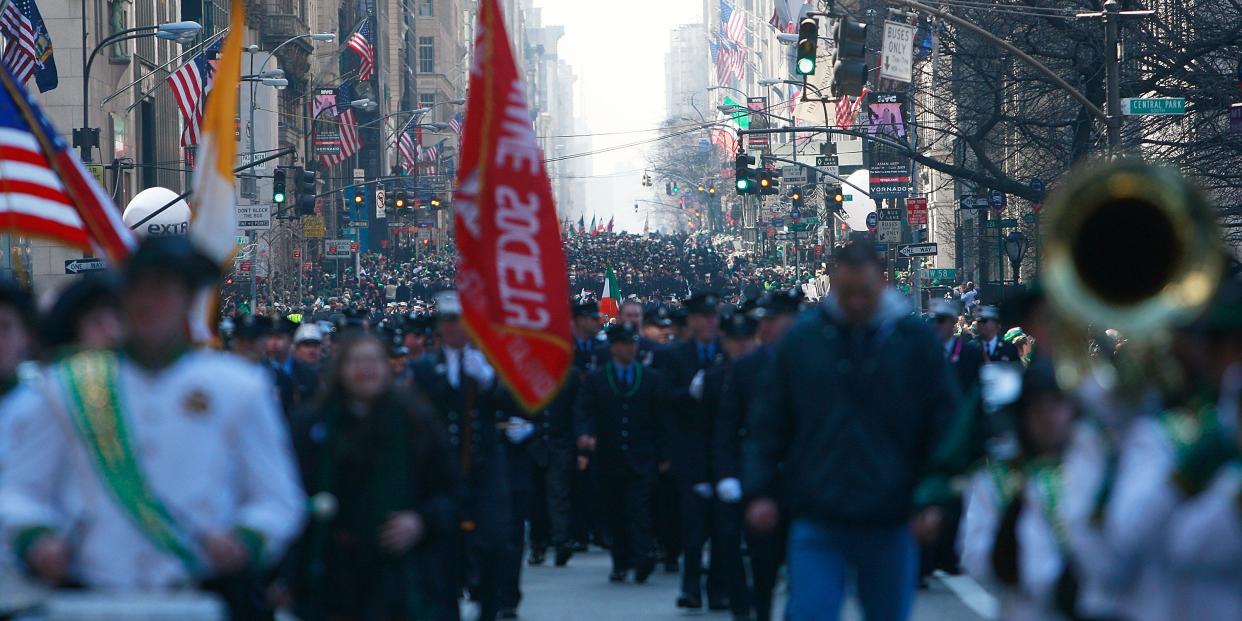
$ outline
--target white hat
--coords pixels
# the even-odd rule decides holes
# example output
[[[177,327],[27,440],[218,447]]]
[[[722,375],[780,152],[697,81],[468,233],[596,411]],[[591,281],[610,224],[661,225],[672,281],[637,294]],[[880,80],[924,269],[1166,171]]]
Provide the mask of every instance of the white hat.
[[[294,344],[299,344],[305,342],[315,342],[317,343],[322,341],[322,330],[314,323],[308,322],[300,325],[295,332],[294,339]]]
[[[443,316],[458,316],[462,314],[462,308],[459,297],[456,291],[450,290],[446,290],[435,294],[436,310],[438,315]]]

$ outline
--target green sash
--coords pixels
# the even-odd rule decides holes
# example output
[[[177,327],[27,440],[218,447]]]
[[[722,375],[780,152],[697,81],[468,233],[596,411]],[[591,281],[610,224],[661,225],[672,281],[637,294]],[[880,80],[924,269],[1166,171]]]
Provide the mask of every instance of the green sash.
[[[133,521],[138,530],[158,549],[179,559],[190,574],[196,576],[201,573],[201,564],[193,549],[191,540],[176,524],[169,511],[148,486],[132,447],[121,410],[117,355],[112,352],[86,352],[64,359],[58,366],[57,375],[69,399],[66,404],[69,417],[96,466],[102,482],[117,504]]]

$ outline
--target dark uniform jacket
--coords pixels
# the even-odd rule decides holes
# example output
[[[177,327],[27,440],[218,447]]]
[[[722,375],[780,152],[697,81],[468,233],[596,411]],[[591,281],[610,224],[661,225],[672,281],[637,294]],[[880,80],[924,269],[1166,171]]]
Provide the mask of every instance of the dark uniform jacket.
[[[716,411],[713,433],[712,461],[714,480],[718,481],[727,478],[741,479],[742,445],[750,434],[747,419],[754,398],[762,369],[772,360],[772,348],[765,346],[737,359],[728,366],[730,370],[722,383],[719,407]]]
[[[417,618],[441,618],[455,602],[452,584],[445,580],[443,547],[452,541],[458,530],[457,471],[442,430],[428,415],[416,415],[408,405],[410,397],[393,392],[361,416],[335,400],[299,413],[291,431],[307,496],[330,495],[338,501],[335,515],[313,515],[301,540],[296,543],[285,566],[289,568],[303,618],[322,618],[323,613],[363,618],[392,618],[383,611],[402,611]],[[409,553],[395,557],[379,547],[378,532],[393,512],[414,511],[422,518],[427,533]]]
[[[978,343],[961,336],[954,336],[947,345],[946,358],[958,383],[958,387],[963,394],[971,392],[979,381],[981,369],[984,363],[984,358],[982,350]]]
[[[987,343],[980,337],[974,341],[982,353],[984,363],[991,362],[1020,362],[1020,356],[1016,346],[1011,342],[1006,342],[998,336],[993,352],[990,355],[987,350]]]
[[[662,414],[664,410],[663,377],[658,371],[638,365],[632,386],[626,387],[617,378],[612,363],[606,363],[587,376],[577,396],[575,407],[575,419],[579,435],[589,435],[596,438],[593,466],[599,474],[606,476],[620,476],[630,474],[655,477],[659,463],[667,460],[669,453],[667,424]]]
[[[675,475],[696,483],[709,482],[711,474],[707,460],[711,438],[707,419],[709,414],[703,404],[690,396],[689,387],[697,371],[709,369],[724,362],[725,356],[718,340],[712,343],[705,357],[700,357],[699,343],[693,340],[674,344],[659,351],[656,357],[655,367],[665,376],[668,388],[668,408],[665,414],[670,419],[672,468]]]
[[[939,437],[958,404],[957,389],[946,364],[941,343],[924,322],[912,316],[899,294],[889,289],[876,319],[864,327],[851,326],[839,318],[832,296],[802,318],[776,346],[773,361],[764,371],[750,420],[751,436],[745,447],[743,488],[748,495],[776,497],[778,472],[788,496],[791,518],[830,523],[887,527],[906,523],[914,511],[914,491],[928,471]]]

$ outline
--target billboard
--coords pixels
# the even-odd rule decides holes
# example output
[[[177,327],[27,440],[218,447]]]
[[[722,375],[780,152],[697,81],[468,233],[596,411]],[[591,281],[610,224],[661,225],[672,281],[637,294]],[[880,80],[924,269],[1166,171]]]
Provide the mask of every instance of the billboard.
[[[866,165],[871,174],[869,179],[871,199],[902,198],[909,196],[911,180],[911,160],[898,145],[909,145],[909,139],[907,122],[908,108],[906,95],[901,93],[868,93],[865,103],[867,119],[867,138],[865,151]]]

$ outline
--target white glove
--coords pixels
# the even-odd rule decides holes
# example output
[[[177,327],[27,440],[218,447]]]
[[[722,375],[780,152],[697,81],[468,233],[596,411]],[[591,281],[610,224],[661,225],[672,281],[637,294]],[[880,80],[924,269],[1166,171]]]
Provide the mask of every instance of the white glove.
[[[462,369],[465,374],[475,379],[482,387],[486,388],[491,386],[495,378],[495,371],[486,360],[484,355],[479,351],[471,349],[463,352],[462,359]]]
[[[701,498],[708,499],[712,497],[712,486],[706,482],[693,485],[693,492]]]
[[[536,429],[535,425],[531,422],[525,419],[518,417],[510,417],[507,425],[505,429],[505,433],[511,443],[516,444],[520,444],[533,435]]]
[[[726,478],[719,481],[716,485],[716,491],[717,495],[723,502],[730,503],[735,503],[741,500],[742,496],[742,488],[739,480],[735,478]]]
[[[689,386],[689,393],[692,398],[697,401],[701,401],[703,396],[705,372],[704,370],[699,370],[693,378]]]

